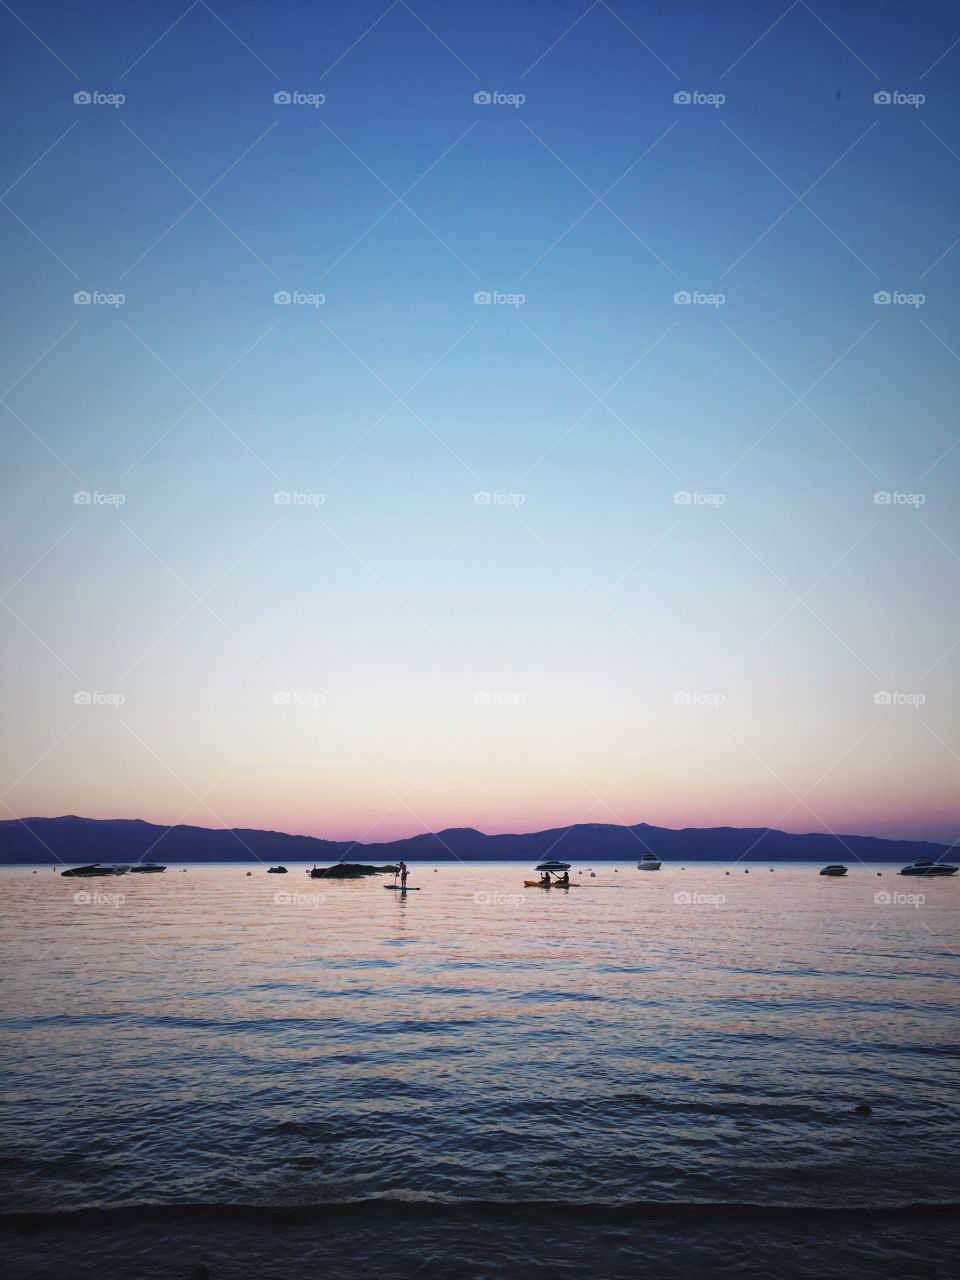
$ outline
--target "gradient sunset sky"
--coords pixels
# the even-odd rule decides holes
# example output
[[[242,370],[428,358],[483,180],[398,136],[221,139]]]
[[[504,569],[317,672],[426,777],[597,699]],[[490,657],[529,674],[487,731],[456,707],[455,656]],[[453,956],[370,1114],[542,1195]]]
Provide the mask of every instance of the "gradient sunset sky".
[[[750,826],[960,839],[960,530],[958,526],[960,11],[940,3],[437,3],[57,3],[4,6],[4,244],[2,637],[5,653],[2,817],[72,813],[373,839],[462,825],[498,833],[587,821]]]

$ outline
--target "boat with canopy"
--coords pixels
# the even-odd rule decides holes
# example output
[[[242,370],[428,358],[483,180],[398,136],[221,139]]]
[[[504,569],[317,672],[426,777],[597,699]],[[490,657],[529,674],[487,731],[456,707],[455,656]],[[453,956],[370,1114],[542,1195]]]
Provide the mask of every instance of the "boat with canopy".
[[[524,887],[557,888],[566,889],[572,887],[578,887],[570,883],[569,876],[570,863],[552,859],[546,859],[537,864],[535,870],[541,874],[541,878],[537,880],[524,880]]]

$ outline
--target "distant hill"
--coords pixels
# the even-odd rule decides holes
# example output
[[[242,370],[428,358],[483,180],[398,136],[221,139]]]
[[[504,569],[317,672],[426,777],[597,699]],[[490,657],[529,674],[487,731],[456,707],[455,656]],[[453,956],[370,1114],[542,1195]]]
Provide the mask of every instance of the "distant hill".
[[[182,825],[166,827],[135,820],[100,820],[68,816],[0,821],[0,864],[41,863],[133,862],[147,858],[168,863],[252,861],[330,863],[346,858],[381,863],[398,861],[519,860],[534,863],[547,855],[573,862],[635,861],[646,851],[670,861],[747,859],[752,862],[843,861],[909,862],[921,856],[939,859],[951,851],[947,845],[846,835],[792,834],[768,828],[689,828],[677,830],[641,824],[630,826],[583,824],[526,834],[486,835],[471,828],[454,828],[390,842],[365,844],[247,829],[213,829]]]

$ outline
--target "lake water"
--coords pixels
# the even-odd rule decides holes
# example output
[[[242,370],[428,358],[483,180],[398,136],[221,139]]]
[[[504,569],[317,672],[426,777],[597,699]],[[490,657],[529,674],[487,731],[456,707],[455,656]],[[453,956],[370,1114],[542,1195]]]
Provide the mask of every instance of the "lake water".
[[[413,865],[409,895],[384,892],[382,878],[336,883],[231,865],[98,880],[63,879],[48,867],[0,872],[4,1074],[3,1243],[17,1277],[187,1277],[203,1263],[214,1280],[321,1274],[340,1277],[689,1276],[947,1276],[959,1245],[960,1170],[956,1084],[959,881],[902,879],[893,867],[853,867],[844,881],[818,877],[818,867],[696,864],[643,874],[630,865],[598,864],[569,891],[523,889],[530,869],[512,864]]]

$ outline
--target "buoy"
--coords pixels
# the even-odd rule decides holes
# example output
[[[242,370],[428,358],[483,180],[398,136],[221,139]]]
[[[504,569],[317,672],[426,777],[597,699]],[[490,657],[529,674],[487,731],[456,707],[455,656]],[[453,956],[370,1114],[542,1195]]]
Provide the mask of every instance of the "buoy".
[[[730,872],[728,871],[724,873],[728,876],[730,875]]]
[[[249,871],[245,874],[249,877],[252,876],[252,872]]]

